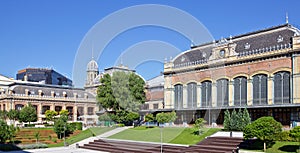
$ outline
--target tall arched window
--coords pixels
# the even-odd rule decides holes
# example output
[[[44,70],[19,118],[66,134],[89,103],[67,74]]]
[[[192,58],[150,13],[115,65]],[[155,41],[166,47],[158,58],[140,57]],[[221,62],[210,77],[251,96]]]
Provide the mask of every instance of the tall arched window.
[[[267,75],[263,74],[260,74],[253,76],[253,105],[266,105],[267,103],[267,92],[268,94],[267,87]]]
[[[247,78],[245,77],[238,77],[234,78],[234,105],[237,106],[243,106],[247,105]]]
[[[285,72],[279,72],[275,73],[274,78],[274,102],[275,104],[279,104],[290,103],[290,74],[291,73],[283,71]]]
[[[195,83],[189,83],[187,86],[187,90],[188,98],[187,96],[188,104],[188,108],[195,108],[197,104],[197,84]]]
[[[207,107],[211,106],[211,102],[212,88],[212,82],[210,81],[205,81],[201,83],[201,106],[203,107]]]
[[[182,108],[183,104],[183,86],[181,84],[177,84],[176,86],[175,84],[175,92],[174,90],[175,94],[175,100],[174,98],[175,102],[174,105],[175,109],[179,109]]]
[[[228,106],[228,80],[226,79],[221,79],[217,80],[217,106]]]

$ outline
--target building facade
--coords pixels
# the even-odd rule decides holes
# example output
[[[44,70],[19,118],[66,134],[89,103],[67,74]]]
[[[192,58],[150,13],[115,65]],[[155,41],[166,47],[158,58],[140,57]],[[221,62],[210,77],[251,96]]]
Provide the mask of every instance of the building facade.
[[[142,115],[144,115],[148,113],[159,112],[163,110],[164,110],[164,77],[163,75],[159,75],[159,76],[153,78],[147,81],[146,82],[145,90],[146,96],[146,100],[144,104],[142,106],[141,104],[140,113]]]
[[[300,31],[296,28],[289,24],[282,25],[219,40],[193,47],[191,49],[180,54],[175,58],[164,64],[164,100],[166,109],[176,110],[178,117],[176,123],[193,123],[194,120],[200,117],[205,118],[209,124],[215,123],[222,124],[223,120],[224,110],[228,109],[230,110],[242,108],[247,108],[253,121],[262,116],[272,116],[278,121],[285,125],[289,125],[293,121],[299,121],[300,113]]]
[[[16,76],[17,81],[18,80],[34,82],[40,82],[46,84],[57,85],[72,86],[72,81],[66,77],[52,69],[42,68],[27,68],[25,69],[19,70]]]
[[[98,116],[94,113],[99,110],[96,104],[95,96],[87,92],[82,89],[77,88],[54,85],[50,85],[33,82],[24,81],[9,79],[3,76],[0,76],[0,86],[1,84],[0,93],[0,110],[4,111],[8,111],[12,109],[21,110],[25,106],[31,103],[36,110],[38,119],[37,123],[42,123],[45,119],[45,112],[48,110],[53,110],[59,113],[62,110],[69,110],[69,120],[74,122],[81,121],[85,124],[96,124]]]

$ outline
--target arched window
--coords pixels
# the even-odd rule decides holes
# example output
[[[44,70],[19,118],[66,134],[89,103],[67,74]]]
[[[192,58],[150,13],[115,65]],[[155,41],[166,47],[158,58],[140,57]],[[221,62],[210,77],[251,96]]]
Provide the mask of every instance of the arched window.
[[[212,82],[210,81],[205,81],[201,83],[201,106],[203,107],[207,107],[211,106],[211,102],[212,88]]]
[[[253,76],[253,105],[266,105],[267,103],[267,92],[268,94],[267,87],[267,75],[263,74],[260,74]]]
[[[181,84],[177,84],[176,86],[175,84],[175,92],[174,90],[175,94],[175,103],[174,105],[175,109],[179,109],[182,108],[183,104],[183,86]]]
[[[187,86],[187,90],[188,98],[187,96],[188,104],[188,108],[195,108],[197,104],[197,84],[195,83],[189,83]]]
[[[217,80],[217,106],[228,106],[228,80],[226,79],[221,79]]]
[[[290,74],[291,73],[283,71],[285,72],[281,72],[275,73],[274,78],[274,102],[275,104],[279,104],[290,103]]]
[[[245,77],[238,77],[234,78],[234,105],[237,106],[243,106],[247,105],[247,78]]]

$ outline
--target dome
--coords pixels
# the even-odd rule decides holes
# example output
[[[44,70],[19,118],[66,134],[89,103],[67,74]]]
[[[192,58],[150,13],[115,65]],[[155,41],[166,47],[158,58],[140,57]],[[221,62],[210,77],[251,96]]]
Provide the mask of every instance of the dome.
[[[98,65],[96,61],[92,59],[88,64],[87,67],[87,71],[98,71]]]

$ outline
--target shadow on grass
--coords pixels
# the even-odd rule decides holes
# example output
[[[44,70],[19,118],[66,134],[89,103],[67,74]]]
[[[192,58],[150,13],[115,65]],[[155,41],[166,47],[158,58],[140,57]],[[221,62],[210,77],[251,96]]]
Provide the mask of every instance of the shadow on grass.
[[[0,151],[18,151],[23,150],[21,148],[13,144],[0,144]],[[25,151],[21,151],[24,152],[25,153]]]
[[[285,145],[279,148],[280,151],[291,152],[296,152],[297,150],[298,148],[299,150],[299,145]]]
[[[253,150],[263,150],[263,145],[264,147],[263,141],[256,139],[249,139],[251,140],[246,140],[240,144],[240,148],[242,149]],[[276,142],[267,142],[267,148],[271,148],[275,143]]]

